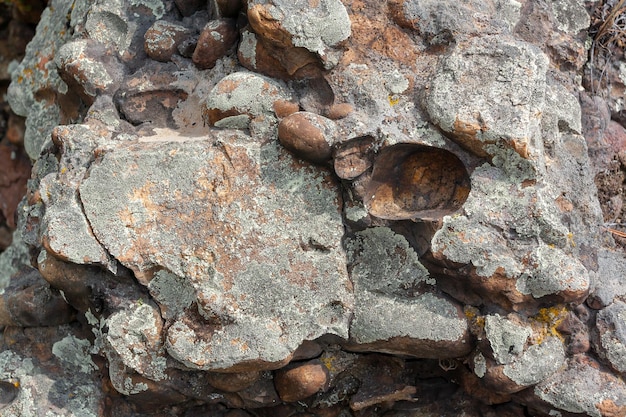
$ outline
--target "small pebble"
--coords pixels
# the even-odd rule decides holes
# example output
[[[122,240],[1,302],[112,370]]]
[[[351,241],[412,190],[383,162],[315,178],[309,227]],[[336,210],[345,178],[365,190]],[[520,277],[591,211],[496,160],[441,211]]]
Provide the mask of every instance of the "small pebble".
[[[190,31],[185,27],[168,21],[158,20],[147,30],[144,36],[144,48],[147,55],[151,58],[158,61],[165,62],[169,61],[174,53],[176,53],[179,45],[190,36]]]
[[[208,22],[200,34],[192,59],[198,68],[203,69],[208,69],[213,68],[218,60],[227,54],[230,49],[234,46],[238,38],[238,33],[236,23],[234,19],[219,19]]]
[[[276,389],[281,399],[286,402],[300,401],[320,391],[326,386],[328,379],[328,374],[327,370],[319,360],[315,360],[287,369],[282,369],[277,372],[274,381]]]
[[[337,130],[333,121],[317,114],[306,112],[296,112],[283,119],[279,125],[278,136],[280,141],[283,146],[298,156],[306,160],[316,163],[324,163],[330,159],[332,152],[332,145],[336,142],[337,134]]]

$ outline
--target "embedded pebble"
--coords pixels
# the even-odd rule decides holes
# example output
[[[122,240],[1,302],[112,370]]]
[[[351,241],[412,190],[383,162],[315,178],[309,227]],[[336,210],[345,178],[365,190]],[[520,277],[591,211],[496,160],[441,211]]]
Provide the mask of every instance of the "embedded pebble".
[[[202,104],[202,112],[204,120],[211,126],[224,119],[233,117],[242,116],[241,127],[246,128],[250,120],[259,116],[275,116],[275,103],[280,102],[290,101],[291,97],[282,83],[267,77],[257,74],[243,71],[232,73],[220,80],[210,92]]]
[[[119,60],[112,49],[99,42],[89,39],[79,39],[64,44],[59,50],[55,57],[55,61],[62,79],[71,87],[75,88],[82,98],[91,104],[97,94],[112,93],[116,91],[124,77],[126,71],[124,66]]]
[[[307,112],[296,112],[283,119],[279,125],[278,132],[278,138],[283,146],[298,156],[306,160],[317,163],[324,163],[330,159],[332,152],[332,146],[337,140],[338,133],[335,124],[332,120],[316,114]]]
[[[192,60],[199,69],[208,69],[213,68],[218,60],[227,54],[230,49],[235,45],[238,37],[238,33],[235,20],[231,19],[219,19],[208,22],[198,37],[197,45],[192,57]]]
[[[279,395],[282,400],[287,402],[298,401],[305,399],[318,392],[325,386],[328,380],[328,372],[324,365],[318,360],[314,360],[291,367],[285,368],[277,371],[274,382]]]
[[[144,36],[145,41],[144,46],[145,51],[149,57],[157,61],[166,62],[170,60],[173,54],[177,52],[179,45],[190,36],[191,31],[184,26],[163,20],[158,20],[147,30]]]

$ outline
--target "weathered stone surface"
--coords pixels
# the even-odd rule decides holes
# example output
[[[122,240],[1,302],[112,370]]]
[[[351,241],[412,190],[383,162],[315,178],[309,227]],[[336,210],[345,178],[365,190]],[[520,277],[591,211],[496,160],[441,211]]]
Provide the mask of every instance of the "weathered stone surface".
[[[291,2],[280,0],[264,1],[249,1],[247,13],[250,24],[256,34],[267,40],[276,47],[289,50],[293,53],[295,48],[302,48],[314,54],[321,59],[327,69],[332,68],[338,62],[338,57],[334,50],[335,46],[349,37],[351,33],[349,16],[344,5],[339,0],[323,0],[313,3],[302,1]],[[277,56],[289,74],[293,74],[299,69],[308,64],[296,64],[295,60],[286,64]]]
[[[238,37],[238,33],[235,21],[232,19],[221,19],[211,21],[204,27],[199,36],[195,50],[192,57],[193,62],[201,69],[209,69],[214,67],[217,61],[229,52],[237,42]]]
[[[153,59],[158,61],[165,62],[169,61],[174,53],[178,50],[178,46],[187,38],[191,35],[191,30],[181,25],[166,21],[158,20],[147,30],[144,36],[145,40],[144,48],[148,56]]]
[[[608,360],[611,366],[622,373],[626,372],[626,304],[620,300],[615,302],[601,310],[597,316],[596,323],[598,335],[598,350],[600,355]]]
[[[18,389],[17,394],[13,400],[0,405],[0,413],[9,416],[24,416],[42,413],[65,417],[73,417],[78,415],[96,417],[100,415],[105,406],[105,396],[101,388],[97,367],[90,354],[91,343],[85,336],[68,325],[57,327],[40,327],[27,329],[9,328],[4,331],[0,355],[0,381],[11,383]],[[50,343],[43,344],[44,339]]]
[[[454,41],[458,37],[479,34],[489,34],[503,32],[511,32],[519,18],[521,5],[514,1],[468,1],[461,4],[453,1],[428,1],[406,0],[392,0],[390,4],[394,20],[401,26],[416,30],[432,46],[437,46]]]
[[[307,112],[296,112],[284,118],[280,123],[278,129],[278,138],[284,147],[306,160],[317,163],[324,163],[330,159],[332,151],[332,147],[337,140],[338,131],[333,121],[322,116]]]
[[[509,394],[517,392],[534,385],[546,379],[557,371],[565,363],[565,352],[563,344],[558,337],[535,336],[532,327],[496,314],[486,316],[484,329],[489,348],[475,354],[473,358],[473,364],[474,372],[488,388],[499,394]]]
[[[35,164],[26,199],[19,209],[14,243],[0,257],[0,322],[26,326],[75,316],[44,313],[64,299],[80,313],[69,327],[5,327],[0,352],[19,352],[19,371],[0,376],[0,408],[8,404],[10,415],[45,414],[51,401],[54,415],[181,416],[414,416],[623,415],[621,308],[623,299],[619,234],[624,213],[624,155],[622,51],[598,61],[601,39],[588,39],[586,7],[608,16],[610,2],[484,0],[480,1],[352,0],[221,0],[183,2],[171,0],[51,0],[23,63],[3,61],[8,12],[44,2],[26,0],[0,5],[0,81],[13,71],[9,99],[19,113],[27,116],[24,135],[0,102],[0,134],[19,147],[22,140]],[[341,183],[324,167],[303,163],[281,145],[280,125],[300,111],[331,130],[318,163],[332,165]],[[225,22],[234,40],[239,35],[237,56],[222,43],[209,52],[195,36],[211,21]],[[31,261],[49,283],[6,287],[10,275]],[[96,412],[80,410],[65,392],[96,398]],[[315,369],[285,383],[282,376],[312,364]],[[16,374],[30,384],[28,392],[12,385]],[[311,139],[303,129],[293,128],[293,138]],[[66,376],[70,366],[90,381]],[[10,236],[0,218],[0,243]],[[598,80],[597,68],[606,68],[607,77]],[[595,67],[582,68],[591,53]],[[62,354],[64,363],[43,360]],[[167,28],[177,28],[175,36],[164,36]],[[102,369],[94,376],[91,359]],[[41,298],[53,293],[50,306]]]
[[[59,70],[59,74],[64,81],[84,99],[88,104],[92,104],[96,96],[100,94],[113,94],[118,89],[126,71],[124,66],[117,57],[115,51],[98,42],[88,39],[80,39],[64,44],[55,55],[55,62]]]
[[[548,60],[539,49],[530,44],[495,36],[487,36],[470,40],[467,45],[459,46],[442,61],[426,97],[425,106],[433,122],[449,134],[463,146],[481,156],[492,154],[485,146],[503,140],[524,157],[540,152],[534,142],[538,132],[541,112],[544,106],[545,82]]]
[[[329,332],[347,337],[347,321],[352,303],[343,254],[339,245],[342,229],[337,205],[338,197],[323,174],[304,167],[291,172],[292,159],[273,144],[259,146],[242,134],[226,132],[209,141],[139,143],[108,154],[92,168],[80,188],[81,200],[94,232],[109,252],[147,285],[157,271],[164,269],[186,281],[195,291],[194,303],[175,319],[167,331],[167,352],[175,358],[193,368],[211,370],[274,367],[287,360],[301,342]],[[289,218],[300,218],[300,222],[291,229]],[[171,298],[161,297],[160,302],[167,303]],[[181,311],[181,307],[171,306],[171,311]],[[111,177],[117,178],[112,183],[103,179]],[[234,342],[239,349],[231,350]]]
[[[275,110],[275,103],[290,100],[290,95],[283,84],[267,77],[248,72],[237,72],[229,75],[219,81],[202,103],[202,112],[204,120],[209,124],[216,127],[245,128],[249,126],[250,120],[259,117],[273,117]]]
[[[537,385],[533,391],[535,395],[546,403],[547,407],[536,404],[546,412],[554,407],[571,413],[577,413],[597,417],[604,417],[622,415],[626,412],[626,386],[624,382],[600,367],[593,359],[583,355],[577,355],[567,361],[567,367],[561,370],[547,380]]]
[[[54,60],[55,55],[60,47],[71,38],[71,32],[68,27],[74,27],[81,17],[80,12],[86,13],[85,9],[77,8],[72,15],[72,19],[68,23],[68,17],[72,9],[71,4],[64,0],[53,0],[41,15],[40,29],[27,47],[25,59],[20,63],[12,73],[10,85],[7,92],[7,98],[14,112],[19,115],[27,117],[24,145],[27,153],[33,160],[37,159],[44,145],[50,141],[49,135],[52,129],[61,122],[62,116],[60,107],[54,94],[46,94],[46,91],[67,92],[67,87],[58,74]]]
[[[455,278],[444,279],[444,284],[455,297],[465,299],[473,291],[490,297],[494,301],[504,305],[512,303],[529,303],[546,296],[555,296],[564,301],[582,301],[587,294],[590,284],[589,273],[583,264],[569,252],[575,243],[557,215],[556,202],[549,199],[547,190],[531,186],[524,187],[525,181],[533,182],[536,177],[531,166],[512,150],[507,150],[495,166],[481,166],[471,174],[472,189],[463,207],[464,215],[456,215],[444,218],[444,226],[434,235],[432,243],[433,255],[439,259],[444,259],[463,264],[471,264],[475,270],[475,275],[464,284]],[[463,285],[472,290],[465,295],[461,293]]]
[[[172,113],[179,103],[187,98],[189,93],[177,83],[176,67],[173,63],[165,64],[155,63],[144,67],[125,80],[115,96],[116,102],[122,115],[131,123],[135,125],[147,123],[155,127],[175,127]]]
[[[610,305],[618,298],[626,296],[626,260],[624,254],[618,251],[605,249],[598,252],[598,264],[597,279],[593,289],[587,302],[592,308],[600,309]]]
[[[381,227],[368,229],[356,234],[355,238],[347,243],[351,267],[351,277],[354,284],[355,300],[354,317],[350,326],[350,349],[362,351],[367,350],[423,357],[457,357],[468,353],[471,348],[466,320],[459,306],[447,299],[434,293],[433,287],[435,280],[429,277],[428,271],[421,265],[416,254],[403,236],[396,234],[388,228]],[[398,320],[393,317],[402,317],[406,319]]]

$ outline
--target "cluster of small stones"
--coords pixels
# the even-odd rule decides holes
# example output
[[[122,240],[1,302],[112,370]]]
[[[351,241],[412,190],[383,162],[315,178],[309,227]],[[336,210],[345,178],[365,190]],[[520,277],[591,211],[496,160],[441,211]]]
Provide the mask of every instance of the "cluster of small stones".
[[[16,229],[11,247],[0,255],[0,274],[8,280],[0,297],[0,414],[14,416],[323,416],[626,416],[626,266],[606,229],[584,135],[600,144],[608,116],[588,104],[597,101],[582,87],[590,13],[579,1],[451,0],[115,0],[49,0],[22,62],[11,65],[7,98],[16,115],[13,145],[22,145],[35,165],[21,206],[1,213]],[[626,138],[622,120],[616,117],[606,134]],[[619,142],[613,138],[614,156],[619,158]],[[17,226],[7,219],[17,210]]]

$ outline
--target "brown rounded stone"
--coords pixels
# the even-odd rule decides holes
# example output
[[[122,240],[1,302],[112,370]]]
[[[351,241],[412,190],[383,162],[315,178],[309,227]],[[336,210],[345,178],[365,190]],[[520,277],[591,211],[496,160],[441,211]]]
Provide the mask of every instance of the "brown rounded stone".
[[[393,220],[421,218],[427,220],[437,219],[454,212],[461,208],[470,193],[470,180],[465,166],[457,156],[443,149],[403,144],[390,147],[381,152],[374,163],[372,180],[368,187],[365,203],[370,214],[380,218]]]
[[[190,31],[183,26],[170,22],[159,20],[154,23],[146,32],[144,36],[144,49],[147,55],[151,58],[158,61],[166,62],[170,60],[172,56],[177,50],[178,46],[190,35]]]
[[[309,161],[317,163],[324,163],[330,159],[332,151],[332,145],[336,142],[337,130],[333,121],[317,114],[306,112],[297,112],[283,119],[279,125],[278,134],[278,138],[283,146],[298,156]]]
[[[298,104],[290,101],[284,100],[277,100],[274,104],[274,110],[277,117],[282,118],[286,117],[294,113],[298,112],[299,108]]]
[[[58,291],[52,289],[37,270],[28,268],[22,270],[12,277],[0,301],[0,325],[10,325],[24,327],[52,326],[71,322],[74,318],[74,312]]]
[[[345,117],[354,111],[354,107],[348,103],[337,103],[339,104],[334,104],[329,107],[326,113],[327,117],[334,120],[340,119]]]
[[[283,401],[290,402],[302,400],[324,389],[328,381],[328,372],[326,367],[318,360],[314,360],[306,363],[297,365],[288,369],[278,371],[275,376],[274,383],[280,397]]]
[[[231,19],[219,19],[208,22],[200,34],[197,45],[192,57],[192,60],[196,66],[202,69],[209,69],[214,67],[218,59],[226,55],[236,42],[238,37],[238,33],[235,20]]]
[[[333,155],[334,169],[337,175],[343,179],[351,180],[359,176],[372,167],[374,151],[374,139],[368,136],[351,140],[338,145],[334,150]]]
[[[214,387],[223,391],[230,392],[236,392],[244,389],[255,383],[261,376],[260,372],[256,371],[249,372],[229,373],[207,373],[206,376],[209,383]]]

